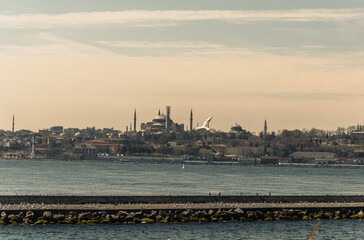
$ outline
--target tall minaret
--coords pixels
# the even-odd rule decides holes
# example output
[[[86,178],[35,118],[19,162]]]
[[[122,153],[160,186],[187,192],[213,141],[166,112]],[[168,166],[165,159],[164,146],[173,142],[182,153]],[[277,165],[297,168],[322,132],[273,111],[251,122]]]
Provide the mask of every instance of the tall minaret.
[[[15,129],[15,118],[13,113],[12,126],[12,133],[14,133]]]
[[[264,136],[267,136],[267,122],[265,118],[264,129]]]
[[[170,106],[166,106],[166,131],[169,132],[170,128]]]
[[[31,156],[30,156],[33,160],[36,156],[35,147],[35,135],[33,135],[33,139],[32,146]]]
[[[134,115],[134,132],[136,132],[136,110],[135,108]]]
[[[193,128],[193,113],[191,108],[190,117],[190,132],[192,132]]]

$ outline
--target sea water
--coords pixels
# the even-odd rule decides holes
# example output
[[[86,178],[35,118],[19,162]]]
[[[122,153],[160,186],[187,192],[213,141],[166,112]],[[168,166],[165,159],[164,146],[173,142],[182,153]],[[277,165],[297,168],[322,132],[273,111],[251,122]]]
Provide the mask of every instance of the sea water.
[[[17,160],[0,160],[0,173],[1,179],[0,194],[5,195],[24,194],[33,195],[37,194],[60,195],[204,195],[221,193],[223,195],[251,195],[260,194],[289,195],[364,194],[364,169],[356,169],[275,167],[233,166],[187,165],[182,169],[182,165],[172,164],[125,164],[110,162],[88,162]]]
[[[364,169],[310,168],[274,167],[222,166],[187,165],[183,168],[179,165],[133,164],[126,164],[107,162],[38,161],[20,160],[0,160],[0,194],[5,195],[27,194],[54,195],[204,195],[212,194],[233,195],[251,195],[260,194],[285,195],[360,194],[364,194]],[[0,226],[0,239],[178,239],[305,239],[317,222],[313,220],[307,221],[238,222],[215,223],[161,224],[149,224],[127,225],[122,224],[100,225],[90,225]],[[316,239],[364,239],[364,222],[360,220],[332,220],[322,222]]]
[[[317,221],[312,220],[310,221],[282,221],[260,222],[237,222],[215,223],[170,223],[166,224],[158,223],[154,224],[120,225],[115,224],[103,225],[99,224],[89,225],[46,225],[42,226],[36,225],[18,225],[0,226],[0,239],[8,240],[10,239],[23,240],[34,239],[38,240],[61,239],[71,240],[76,239],[98,240],[111,239],[121,239],[125,240],[146,239],[170,240],[185,239],[227,239],[231,240],[238,239],[268,240],[271,239],[304,240],[311,232]],[[359,220],[323,220],[320,225],[320,228],[316,236],[315,240],[335,240],[351,239],[353,240],[364,239],[364,222]]]

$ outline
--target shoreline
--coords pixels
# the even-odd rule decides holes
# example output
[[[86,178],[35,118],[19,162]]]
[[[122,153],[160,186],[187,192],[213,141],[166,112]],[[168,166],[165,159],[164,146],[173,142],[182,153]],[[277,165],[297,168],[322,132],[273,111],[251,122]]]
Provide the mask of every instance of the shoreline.
[[[21,158],[7,158],[9,159],[2,158],[0,160],[11,161],[44,161],[67,162],[87,162],[108,163],[131,164],[158,164],[181,165],[194,165],[223,166],[258,167],[278,167],[301,168],[321,168],[344,169],[364,169],[364,165],[336,165],[334,164],[328,165],[292,164],[251,164],[228,162],[215,162],[211,163],[198,161],[194,161],[188,160],[187,162],[182,160],[175,161],[153,161],[141,160],[123,161],[111,159],[112,160],[93,159],[85,160],[75,159],[69,160],[65,159],[47,158],[37,158],[33,159]]]

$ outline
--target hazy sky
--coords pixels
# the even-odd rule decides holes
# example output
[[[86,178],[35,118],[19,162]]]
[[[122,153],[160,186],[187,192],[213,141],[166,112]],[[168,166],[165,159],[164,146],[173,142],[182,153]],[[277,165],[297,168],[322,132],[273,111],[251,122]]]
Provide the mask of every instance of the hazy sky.
[[[151,120],[161,108],[162,113],[167,105],[171,106],[173,121],[188,124],[191,107],[194,111],[195,121],[201,124],[210,114],[214,116],[210,126],[222,130],[227,130],[236,122],[249,131],[261,131],[266,117],[269,130],[312,128],[335,129],[339,126],[346,126],[364,122],[364,0],[183,0],[135,0],[131,1],[113,0],[0,0],[0,81],[1,85],[0,104],[0,129],[10,129],[12,114],[16,114],[16,129],[36,130],[56,125],[75,127],[95,126],[99,128],[110,127],[123,130],[132,120],[135,107],[138,114],[138,124]]]

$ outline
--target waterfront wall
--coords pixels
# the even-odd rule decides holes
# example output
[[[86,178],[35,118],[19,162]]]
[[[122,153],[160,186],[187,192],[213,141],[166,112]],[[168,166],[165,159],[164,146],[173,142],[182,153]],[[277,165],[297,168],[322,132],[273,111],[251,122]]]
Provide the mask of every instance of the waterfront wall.
[[[84,204],[89,203],[112,204],[117,203],[121,204],[136,203],[148,203],[152,204],[165,203],[213,203],[217,202],[226,203],[283,203],[318,202],[328,203],[343,202],[364,202],[364,195],[349,195],[345,196],[335,195],[316,195],[312,196],[306,195],[301,196],[297,195],[287,196],[270,196],[266,195],[246,196],[216,196],[218,195],[210,196],[60,196],[28,195],[12,195],[6,196],[0,196],[0,204],[14,204],[29,203],[34,204],[38,203],[51,204]]]

